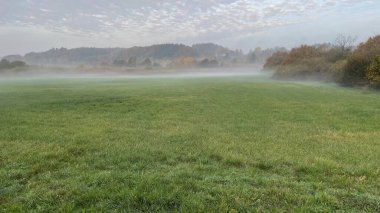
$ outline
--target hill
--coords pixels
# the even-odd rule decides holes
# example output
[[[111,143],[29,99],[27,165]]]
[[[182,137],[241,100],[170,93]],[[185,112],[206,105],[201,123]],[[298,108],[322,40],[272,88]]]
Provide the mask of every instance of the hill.
[[[116,61],[124,61],[126,62],[131,59],[142,62],[147,59],[151,59],[155,61],[168,61],[179,58],[192,57],[197,59],[210,58],[219,58],[223,56],[228,56],[230,60],[236,58],[239,54],[235,51],[229,49],[212,43],[208,43],[206,44],[198,44],[191,46],[180,44],[162,44],[143,47],[119,48],[88,48],[86,47],[70,49],[64,48],[54,48],[44,52],[32,52],[25,55],[24,56],[14,55],[3,57],[6,59],[11,61],[16,59],[24,61],[29,64],[34,65],[69,65],[86,64],[90,65],[105,64],[112,64]]]

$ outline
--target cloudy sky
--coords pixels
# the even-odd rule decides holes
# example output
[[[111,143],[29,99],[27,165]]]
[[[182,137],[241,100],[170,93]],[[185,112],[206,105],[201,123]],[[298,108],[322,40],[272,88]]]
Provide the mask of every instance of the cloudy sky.
[[[340,33],[356,36],[361,40],[376,34],[380,34],[380,0],[181,0],[32,0],[0,0],[0,56],[11,54],[21,54],[32,51],[42,51],[55,47],[79,47],[83,46],[100,47],[124,47],[148,45],[158,43],[182,43],[189,44],[205,42],[214,42],[232,48],[238,48],[246,51],[258,46],[265,47],[283,46],[290,47],[304,43],[330,42]]]

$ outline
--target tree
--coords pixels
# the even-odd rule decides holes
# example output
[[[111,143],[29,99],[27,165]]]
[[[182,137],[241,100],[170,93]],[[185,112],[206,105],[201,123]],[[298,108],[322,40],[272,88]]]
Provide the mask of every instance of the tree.
[[[22,61],[14,61],[10,63],[10,66],[14,68],[19,67],[25,67],[26,65],[26,63]]]
[[[182,57],[178,59],[177,62],[178,66],[189,67],[194,66],[196,63],[196,61],[194,57]]]
[[[148,58],[146,58],[141,64],[142,66],[151,67],[152,65],[152,61]]]
[[[337,75],[330,71],[333,64],[327,60],[327,56],[330,49],[332,45],[326,44],[318,44],[313,46],[307,45],[301,45],[300,47],[294,48],[289,52],[278,51],[268,58],[264,67],[267,70],[275,70],[274,77],[282,79],[296,79],[300,80],[309,79],[327,81],[333,81]]]
[[[350,51],[353,47],[355,42],[356,42],[357,38],[356,36],[354,37],[350,36],[346,36],[342,34],[339,34],[335,40],[334,45],[340,50],[341,54],[345,54],[345,53]]]
[[[367,77],[370,82],[370,84],[375,86],[378,87],[380,86],[380,55],[378,56],[376,56],[370,65],[368,69]]]
[[[380,56],[380,35],[373,37],[369,38],[366,42],[360,44],[350,57],[348,59],[345,67],[343,73],[343,77],[341,82],[342,84],[352,86],[357,85],[368,84],[372,81],[374,81],[375,76],[369,71],[371,65],[376,66],[376,58]],[[375,63],[374,65],[371,64]]]
[[[26,65],[26,63],[22,61],[15,61],[11,62],[5,59],[2,59],[0,62],[0,70],[11,69],[22,67],[25,67]]]
[[[301,45],[301,46],[297,48],[293,48],[288,54],[284,61],[283,62],[284,65],[294,64],[306,59],[308,59],[316,57],[320,57],[323,55],[321,49],[315,46],[305,45]]]
[[[199,62],[199,66],[204,67],[208,67],[210,62],[209,63],[209,59],[205,58],[207,59],[204,59]]]
[[[288,55],[288,53],[284,51],[278,51],[274,53],[273,52],[272,56],[267,59],[265,64],[264,65],[264,69],[272,69],[276,68],[282,64]]]
[[[368,66],[368,62],[362,58],[361,57],[351,56],[347,61],[343,71],[343,75],[341,81],[342,84],[346,86],[352,86],[359,85],[368,84],[368,82],[366,78],[366,70]]]
[[[219,64],[219,62],[215,59],[210,60],[206,58],[207,59],[204,59],[199,62],[199,66],[204,67],[217,67]]]
[[[8,60],[4,59],[3,58],[0,62],[0,69],[9,69],[10,67],[10,62]]]
[[[247,57],[248,62],[251,63],[255,63],[257,60],[257,56],[255,52],[250,51]]]
[[[116,66],[125,66],[126,64],[127,63],[123,60],[114,60],[113,64]]]
[[[128,67],[136,67],[137,65],[137,58],[133,56],[129,58],[127,64]]]

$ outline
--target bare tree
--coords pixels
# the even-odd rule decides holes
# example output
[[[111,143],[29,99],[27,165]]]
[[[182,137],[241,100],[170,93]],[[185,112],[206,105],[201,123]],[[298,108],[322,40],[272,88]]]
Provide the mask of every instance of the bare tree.
[[[340,49],[342,54],[343,54],[347,51],[351,50],[353,47],[357,39],[357,36],[348,36],[341,34],[339,34],[336,39],[335,42],[335,46],[339,48]]]

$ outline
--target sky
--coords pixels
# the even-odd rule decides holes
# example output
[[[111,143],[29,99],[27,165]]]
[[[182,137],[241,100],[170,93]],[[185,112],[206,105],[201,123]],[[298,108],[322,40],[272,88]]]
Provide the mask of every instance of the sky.
[[[196,43],[213,42],[234,49],[241,49],[245,51],[259,47],[267,48],[281,46],[289,48],[302,44],[333,42],[338,34],[357,36],[359,41],[363,41],[370,36],[380,34],[380,0],[181,0],[31,0],[0,0],[0,57],[11,54],[23,54],[33,51],[44,51],[52,48],[99,47],[122,47],[143,46],[162,43],[182,43],[190,45]]]

